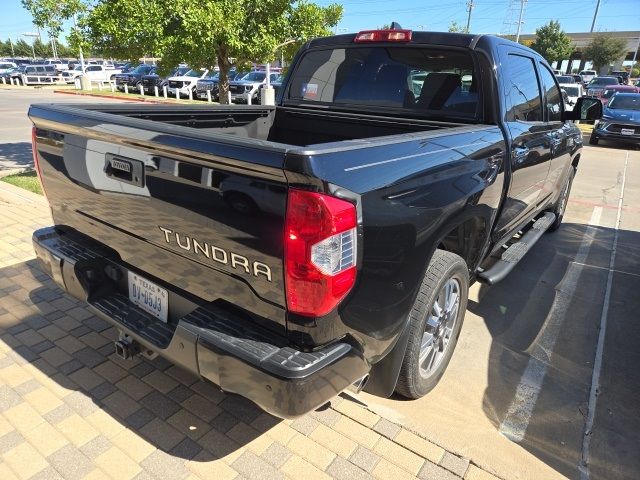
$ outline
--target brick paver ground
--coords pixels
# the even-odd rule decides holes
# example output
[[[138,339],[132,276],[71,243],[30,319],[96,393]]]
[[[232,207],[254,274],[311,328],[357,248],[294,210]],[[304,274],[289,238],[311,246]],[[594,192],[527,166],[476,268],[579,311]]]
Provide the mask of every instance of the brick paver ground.
[[[246,399],[228,394],[161,359],[121,361],[114,353],[115,328],[93,315],[85,305],[64,294],[40,269],[31,246],[31,235],[34,229],[51,224],[50,212],[41,198],[0,182],[0,479],[47,479],[180,479],[289,478],[388,479],[399,480],[404,478],[489,480],[495,477],[421,437],[375,414],[343,395],[332,402],[331,407],[288,422],[268,415]]]

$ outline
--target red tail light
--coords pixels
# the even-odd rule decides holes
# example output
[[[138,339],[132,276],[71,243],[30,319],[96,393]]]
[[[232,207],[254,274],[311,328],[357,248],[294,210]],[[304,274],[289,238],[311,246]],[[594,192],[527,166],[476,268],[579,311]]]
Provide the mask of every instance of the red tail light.
[[[328,195],[301,190],[291,189],[288,196],[285,230],[285,277],[287,304],[290,311],[307,316],[321,316],[330,312],[348,293],[354,285],[356,277],[356,235],[357,219],[356,208],[352,203]]]
[[[35,125],[32,129],[32,152],[34,164],[34,167],[36,171],[42,192],[46,199],[46,195],[43,183],[41,169],[39,164],[39,160],[37,152],[36,141],[36,128]]]
[[[412,35],[412,30],[404,30],[388,29],[386,30],[374,30],[362,31],[357,34],[354,40],[356,43],[379,42],[407,42],[411,41]]]

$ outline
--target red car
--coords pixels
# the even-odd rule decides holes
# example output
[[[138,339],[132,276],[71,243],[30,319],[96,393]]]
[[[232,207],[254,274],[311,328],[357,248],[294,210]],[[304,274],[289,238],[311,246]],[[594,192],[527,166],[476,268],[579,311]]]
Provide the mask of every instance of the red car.
[[[640,87],[636,86],[626,85],[611,85],[602,90],[601,93],[596,97],[599,98],[604,106],[608,105],[609,100],[614,94],[618,92],[629,93],[640,93]]]

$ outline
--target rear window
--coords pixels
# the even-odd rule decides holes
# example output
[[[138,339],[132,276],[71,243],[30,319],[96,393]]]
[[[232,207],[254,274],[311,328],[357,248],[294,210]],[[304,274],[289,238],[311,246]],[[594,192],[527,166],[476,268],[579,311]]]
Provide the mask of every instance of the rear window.
[[[571,97],[576,97],[580,96],[580,91],[579,87],[575,86],[576,87],[570,86],[561,86],[562,89],[566,91],[567,95]]]
[[[409,48],[404,47],[363,47],[343,48],[309,51],[301,60],[291,80],[287,98],[296,101],[324,104],[328,103],[372,107],[397,108],[440,116],[475,117],[478,104],[477,83],[471,56],[465,52],[431,48]]]

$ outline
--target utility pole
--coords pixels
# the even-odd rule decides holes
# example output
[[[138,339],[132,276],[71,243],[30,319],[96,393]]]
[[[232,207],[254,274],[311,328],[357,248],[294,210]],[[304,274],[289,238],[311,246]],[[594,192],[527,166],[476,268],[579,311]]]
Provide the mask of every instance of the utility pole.
[[[9,38],[9,42],[11,47],[12,57],[15,58],[14,48],[13,43],[10,37]]]
[[[466,28],[466,33],[468,33],[470,32],[470,28],[472,9],[474,8],[474,4],[473,0],[469,0],[467,3],[468,14],[468,18]]]
[[[517,28],[517,32],[515,41],[518,42],[519,40],[520,35],[522,26],[523,25],[524,9],[527,0],[521,0],[519,19]]]
[[[598,13],[599,12],[600,0],[597,0],[596,8],[594,14],[593,20],[591,25],[590,32],[593,32],[594,30],[595,25]]]

